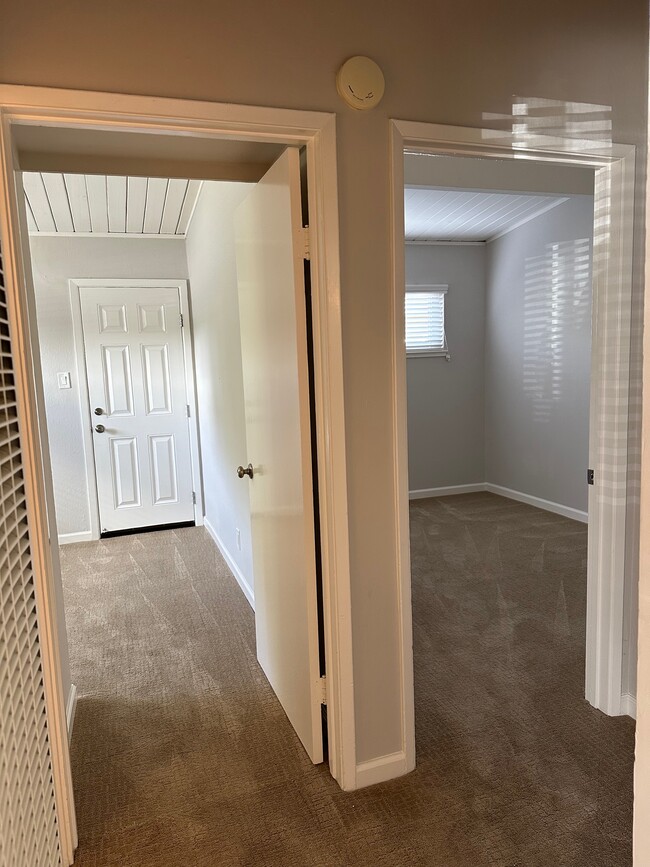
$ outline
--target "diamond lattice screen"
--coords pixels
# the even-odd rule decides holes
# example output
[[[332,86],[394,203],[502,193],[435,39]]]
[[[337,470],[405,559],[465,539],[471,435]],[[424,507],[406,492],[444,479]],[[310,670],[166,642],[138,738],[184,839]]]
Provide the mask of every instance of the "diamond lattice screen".
[[[33,571],[31,562],[15,389],[4,277],[0,254],[0,867],[57,867],[61,864],[44,693]]]

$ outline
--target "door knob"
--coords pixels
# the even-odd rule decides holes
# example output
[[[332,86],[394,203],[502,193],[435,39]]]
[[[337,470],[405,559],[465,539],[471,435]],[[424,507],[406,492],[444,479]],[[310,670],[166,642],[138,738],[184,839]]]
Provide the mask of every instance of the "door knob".
[[[103,408],[99,407],[96,407],[94,410],[94,414],[99,416],[103,414],[104,412]]]
[[[101,424],[97,424],[94,429],[97,433],[104,433],[105,431],[105,426]]]
[[[247,474],[252,480],[254,473],[253,467],[250,463],[245,469],[242,465],[237,468],[237,475],[241,480]]]

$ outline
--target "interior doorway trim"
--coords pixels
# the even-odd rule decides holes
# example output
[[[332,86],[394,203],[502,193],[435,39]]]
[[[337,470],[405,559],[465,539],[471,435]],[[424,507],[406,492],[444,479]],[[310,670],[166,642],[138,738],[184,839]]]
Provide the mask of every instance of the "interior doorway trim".
[[[392,291],[394,485],[402,650],[403,733],[406,754],[414,761],[415,740],[414,731],[412,633],[409,525],[406,383],[406,355],[404,341],[405,248],[404,219],[404,152],[519,160],[591,167],[595,170],[593,274],[592,355],[591,373],[589,466],[595,470],[596,484],[589,488],[589,520],[585,696],[591,704],[610,715],[622,714],[622,659],[624,639],[624,599],[627,484],[629,360],[631,315],[635,147],[535,135],[534,144],[527,146],[520,133],[394,120],[390,122],[391,155]]]
[[[178,137],[179,150],[187,137],[256,141],[305,147],[310,204],[316,422],[319,479],[326,657],[328,684],[328,731],[330,771],[344,790],[356,788],[356,775],[347,486],[343,384],[335,114],[163,98],[7,85],[0,85],[0,233],[14,344],[18,349],[17,384],[21,397],[19,412],[26,444],[25,462],[29,479],[30,528],[35,550],[46,552],[35,564],[36,579],[43,602],[42,619],[50,629],[42,636],[47,705],[64,864],[72,862],[75,834],[64,704],[54,602],[54,575],[50,556],[46,502],[51,493],[51,474],[41,466],[47,447],[47,433],[38,420],[44,404],[33,371],[38,368],[33,305],[26,287],[31,283],[24,198],[19,194],[20,170],[14,132],[19,125],[39,126],[46,145],[48,129],[58,128],[154,135],[162,133]]]
[[[81,308],[81,289],[86,288],[104,288],[109,291],[115,288],[177,288],[179,293],[180,309],[183,320],[182,338],[185,373],[186,401],[189,407],[189,432],[193,490],[195,494],[194,517],[196,526],[203,526],[203,496],[200,457],[197,400],[193,359],[193,339],[192,322],[189,309],[189,294],[187,279],[101,279],[73,278],[68,281],[72,316],[76,371],[79,390],[85,460],[90,528],[85,540],[98,540],[100,536],[100,514],[93,441],[90,425],[83,420],[93,419],[88,389]],[[82,541],[76,537],[82,534],[74,534],[73,538],[59,536],[59,543]]]

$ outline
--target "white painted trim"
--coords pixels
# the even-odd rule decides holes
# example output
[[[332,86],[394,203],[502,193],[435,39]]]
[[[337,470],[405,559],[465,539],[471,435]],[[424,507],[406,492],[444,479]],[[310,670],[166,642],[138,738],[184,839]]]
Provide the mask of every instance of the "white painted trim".
[[[622,652],[624,641],[624,618],[627,458],[627,419],[632,283],[632,236],[634,224],[634,146],[591,142],[587,146],[567,138],[535,136],[534,146],[529,146],[512,132],[394,120],[390,122],[393,315],[392,334],[393,359],[392,384],[394,495],[397,514],[395,543],[398,554],[397,594],[399,601],[404,750],[409,757],[414,756],[413,683],[411,635],[408,470],[406,411],[406,355],[404,344],[405,241],[404,236],[404,151],[529,161],[592,167],[595,171],[595,226],[598,243],[594,253],[589,466],[595,470],[597,484],[589,487],[589,518],[586,663],[585,692],[589,703],[609,714],[619,714],[622,689]],[[616,417],[616,425],[610,422],[609,415]]]
[[[42,384],[37,336],[29,323],[35,321],[35,300],[26,288],[32,285],[24,195],[18,195],[18,186],[21,181],[14,164],[14,149],[10,125],[0,106],[0,232],[15,376],[30,542],[38,616],[38,634],[42,657],[45,704],[52,761],[52,774],[55,796],[62,864],[71,866],[78,840],[71,772],[62,666],[62,656],[57,615],[57,583],[61,580],[57,545],[51,545],[50,539],[58,537],[54,516],[53,486],[48,453],[47,429],[44,420],[44,400]]]
[[[205,516],[203,522],[204,527],[216,545],[247,600],[254,612],[255,609],[254,590],[243,574],[221,538],[207,516]]]
[[[66,706],[66,716],[68,736],[68,742],[71,741],[77,705],[78,693],[76,685],[71,683]]]
[[[621,715],[626,715],[636,720],[637,718],[637,698],[629,693],[623,693],[621,696]]]
[[[402,776],[411,770],[405,753],[401,751],[358,764],[356,771],[357,784],[356,788],[361,788]]]
[[[95,540],[91,530],[87,531],[70,533],[58,534],[58,541],[59,545],[63,545],[70,544],[88,542]]]
[[[92,418],[87,382],[87,373],[83,335],[83,327],[81,309],[80,289],[76,281],[68,280],[74,349],[76,377],[82,423],[82,436],[87,492],[87,506],[89,515],[91,540],[100,540],[100,523],[94,453],[94,449],[90,424],[83,421]]]
[[[103,232],[62,232],[40,231],[29,231],[29,238],[45,237],[66,238],[105,239],[138,239],[161,240],[186,240],[186,234],[163,234],[141,233]]]
[[[392,330],[393,334],[391,371],[393,455],[393,490],[396,516],[395,543],[397,555],[396,592],[398,603],[398,639],[401,704],[402,749],[405,759],[405,772],[412,770],[416,762],[412,615],[408,473],[407,386],[406,379],[407,357],[405,342],[405,293],[406,289],[404,227],[404,138],[396,123],[390,123],[391,176],[390,191],[390,206],[392,222],[391,249],[393,278]]]
[[[411,239],[406,239],[404,243],[408,246],[485,246],[488,242],[484,240],[475,241],[465,240],[455,240]]]
[[[547,511],[584,523],[588,523],[588,513],[583,511],[528,494],[490,483],[485,483],[484,490]]]
[[[487,482],[423,489],[417,489],[409,491],[409,500],[415,500],[448,496],[485,491],[510,499],[584,523],[588,523],[588,513],[571,507],[501,486]]]
[[[468,484],[422,489],[416,489],[409,491],[409,499],[414,500],[431,498],[448,496],[468,493],[481,492],[486,490],[486,484],[482,482],[480,483]]]
[[[352,644],[349,536],[340,285],[338,187],[335,115],[318,112],[165,98],[9,85],[0,85],[0,114],[2,121],[0,192],[0,221],[8,295],[21,324],[17,327],[22,365],[17,378],[29,408],[27,467],[39,491],[51,489],[51,474],[42,472],[35,402],[39,392],[21,339],[29,337],[27,314],[29,295],[22,263],[21,234],[27,237],[26,217],[20,226],[17,218],[16,159],[11,127],[18,124],[35,124],[42,127],[77,128],[179,136],[179,143],[188,136],[272,142],[306,147],[311,229],[315,397],[322,550],[325,641],[328,682],[328,732],[330,772],[344,790],[356,786],[356,746]],[[55,777],[59,793],[63,860],[71,862],[76,836],[68,751],[57,732],[65,729],[63,697],[57,683],[59,639],[54,628],[50,643],[45,642],[44,663],[53,686],[48,692],[48,711],[52,713]],[[29,524],[38,545],[49,537],[37,518]],[[47,568],[38,576],[39,592],[53,584],[53,569]],[[45,495],[32,497],[45,520]],[[53,612],[52,599],[42,602],[48,612]]]
[[[182,337],[185,369],[186,401],[190,408],[188,422],[190,442],[191,464],[193,491],[195,495],[194,513],[195,525],[200,527],[203,523],[204,501],[202,463],[200,443],[200,434],[198,420],[198,401],[195,372],[193,334],[193,322],[189,297],[188,280],[181,280],[179,284],[180,306],[183,322]]]

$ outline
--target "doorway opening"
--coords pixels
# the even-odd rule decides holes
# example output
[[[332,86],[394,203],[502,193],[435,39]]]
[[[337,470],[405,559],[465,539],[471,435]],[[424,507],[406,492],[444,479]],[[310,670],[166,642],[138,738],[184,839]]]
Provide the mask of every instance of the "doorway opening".
[[[332,643],[325,634],[325,659],[336,661],[327,685],[326,696],[319,665],[318,631],[317,630],[316,581],[300,582],[304,594],[308,596],[309,616],[297,617],[296,605],[299,604],[294,594],[283,615],[291,614],[300,626],[304,637],[316,636],[314,651],[293,656],[305,659],[309,675],[309,702],[312,709],[310,713],[313,738],[322,738],[321,705],[327,700],[326,726],[329,736],[330,771],[346,787],[354,787],[355,766],[348,763],[354,738],[350,739],[352,718],[347,712],[340,716],[341,705],[339,704],[339,676],[351,659],[347,663],[339,651],[342,647],[340,640],[347,644],[349,638],[342,636],[341,628],[348,616],[332,618],[333,607],[346,595],[342,581],[344,572],[337,572],[334,585],[331,584],[333,563],[339,561],[346,548],[344,540],[338,537],[340,544],[335,544],[336,527],[342,524],[332,508],[332,497],[336,500],[345,491],[339,484],[343,479],[341,472],[345,467],[340,461],[345,451],[342,450],[343,416],[336,407],[342,400],[342,389],[331,395],[324,387],[324,368],[334,360],[335,351],[332,342],[338,342],[338,310],[329,309],[333,298],[331,278],[336,273],[331,254],[336,248],[333,237],[328,234],[335,212],[327,198],[334,187],[323,185],[329,169],[320,164],[323,156],[330,152],[330,141],[323,131],[328,125],[329,118],[321,118],[322,123],[313,125],[320,118],[310,116],[311,126],[299,112],[296,118],[292,112],[284,113],[285,126],[280,125],[270,133],[266,125],[274,110],[263,110],[264,119],[256,117],[257,110],[246,110],[239,117],[230,108],[211,106],[207,113],[215,115],[209,119],[205,116],[205,105],[199,112],[203,117],[202,134],[194,136],[188,128],[187,113],[184,121],[176,122],[171,104],[169,120],[163,120],[157,111],[156,119],[143,121],[142,129],[116,132],[121,125],[107,109],[102,126],[95,115],[92,122],[78,125],[80,117],[84,116],[84,109],[79,107],[76,124],[69,116],[30,130],[37,138],[30,138],[30,131],[16,119],[10,125],[14,141],[21,137],[21,131],[26,135],[13,152],[14,168],[39,173],[59,174],[65,189],[65,175],[89,177],[103,175],[121,179],[122,184],[129,184],[129,178],[162,180],[167,183],[167,193],[172,182],[170,178],[189,177],[179,171],[163,173],[163,165],[177,169],[180,161],[188,168],[199,158],[199,170],[195,164],[191,178],[225,179],[231,187],[253,185],[253,191],[264,189],[264,170],[268,167],[268,160],[260,172],[261,164],[265,161],[258,158],[264,147],[282,155],[274,162],[271,171],[284,159],[281,173],[292,182],[286,184],[287,213],[291,215],[287,246],[291,251],[284,262],[279,260],[274,263],[284,269],[283,276],[290,275],[292,286],[296,277],[304,277],[304,258],[311,259],[311,312],[313,316],[313,344],[315,349],[312,367],[313,406],[309,398],[309,371],[306,357],[306,300],[302,287],[296,287],[293,299],[297,307],[292,317],[284,317],[293,324],[293,343],[285,339],[280,350],[292,352],[298,369],[297,395],[284,402],[285,417],[282,419],[285,425],[291,411],[300,411],[300,421],[292,426],[291,434],[283,438],[288,445],[297,430],[300,440],[298,449],[292,451],[295,464],[297,454],[301,454],[299,479],[306,480],[305,486],[300,482],[296,485],[290,472],[284,473],[288,482],[294,486],[290,491],[291,500],[280,494],[280,503],[271,501],[275,493],[272,485],[267,484],[272,476],[269,456],[263,456],[259,464],[241,454],[231,471],[242,490],[247,485],[253,488],[253,473],[256,482],[266,483],[266,505],[270,502],[276,510],[283,504],[289,507],[289,517],[295,521],[297,498],[303,498],[305,506],[303,521],[305,527],[309,526],[313,538],[316,528],[314,527],[313,501],[309,495],[314,470],[310,455],[312,432],[309,423],[312,416],[317,423],[314,436],[319,446],[317,468],[320,496],[320,538],[323,540],[324,549],[322,553],[323,616],[321,617],[326,632],[337,632],[337,639]],[[65,720],[58,710],[63,708],[68,695],[64,696],[60,674],[64,662],[64,650],[53,635],[52,651],[54,655],[51,659],[48,648],[44,655],[46,673],[49,678],[46,685],[50,702],[50,729],[56,743],[54,747],[56,773],[54,783],[61,810],[59,819],[64,840],[64,860],[70,860],[75,843],[74,810],[66,765]],[[16,229],[20,220],[23,240],[28,236],[26,204],[18,193],[20,189],[20,173],[16,177],[16,188],[11,170],[5,175],[9,192],[9,213],[3,215],[3,232],[9,230],[7,236],[13,241],[4,251],[10,291],[15,290],[19,297],[30,287],[29,270],[26,256],[22,262],[17,254],[20,248]],[[239,268],[248,269],[246,279],[240,279],[238,289],[244,284],[250,298],[251,289],[260,294],[259,273],[268,270],[263,267],[267,246],[254,235],[248,234],[245,223],[239,229],[238,250]],[[47,515],[42,513],[42,526],[47,527],[47,519],[51,519],[50,529],[55,528],[54,516],[56,509],[49,475],[47,449],[38,452],[37,428],[32,428],[33,437],[28,443],[35,446],[37,458],[45,464],[43,479],[33,477],[37,488],[40,484],[45,496],[35,498],[34,508],[43,508],[47,499]],[[40,590],[46,600],[43,610],[56,618],[56,579],[58,570],[58,557],[53,545],[51,552],[45,552]],[[298,147],[306,146],[306,165],[312,206],[312,225],[308,235],[301,222],[300,166],[299,168]],[[78,274],[72,279],[77,281],[73,291],[79,291],[84,352],[87,342],[84,330],[82,293],[87,289],[103,288],[140,290],[149,289],[153,286],[138,285],[137,275],[124,277],[131,286],[83,286],[83,275]],[[291,700],[296,699],[296,705],[305,698],[297,695],[301,690],[296,690],[293,676],[275,678],[274,690],[285,697],[280,699],[286,712],[292,717],[289,707]],[[166,387],[172,385],[160,378],[151,390],[152,379],[144,388],[144,400],[164,398]],[[166,483],[168,493],[173,486],[168,464],[163,472],[162,465],[154,468],[154,489],[157,483],[160,492]],[[277,643],[271,640],[270,645],[272,652],[268,654],[266,661],[260,660],[268,676],[278,667]],[[266,371],[260,362],[264,355],[258,351],[254,360],[258,362],[258,381],[271,371],[285,370],[290,365],[275,362],[268,365]],[[33,411],[39,402],[39,380],[26,378],[23,384],[26,395],[34,398]],[[34,308],[34,300],[28,291],[16,305],[20,315],[26,315],[29,308]],[[304,547],[292,546],[314,560],[314,547],[309,545],[308,534],[304,533]],[[23,322],[23,338],[37,349],[36,328],[30,333],[25,328],[26,320]],[[158,262],[158,267],[145,278],[140,278],[140,283],[149,280],[160,283],[161,261]],[[142,115],[148,117],[146,106],[138,98],[125,98],[134,110],[140,105]],[[276,230],[281,221],[277,219],[277,202],[271,204],[274,219],[267,220],[267,227]],[[237,164],[242,162],[241,152],[248,155],[248,174],[241,178]],[[127,306],[133,301],[133,291],[113,307],[127,307],[126,315],[132,318]],[[42,424],[41,435],[45,443],[47,441],[43,405],[40,406],[38,419]],[[148,302],[137,301],[134,314],[140,328],[144,311],[136,309],[139,302],[141,307],[147,306]],[[166,302],[158,304],[158,324],[167,317]],[[204,253],[215,242],[209,231],[202,240]],[[153,350],[138,343],[138,351],[142,359],[152,355]],[[260,331],[260,316],[248,316],[245,321]],[[278,174],[266,185],[266,191],[277,191]],[[269,314],[270,300],[263,299],[265,303],[259,305],[260,314]],[[197,319],[191,298],[188,306],[192,322],[196,328]],[[267,599],[267,608],[281,609],[276,598]],[[125,460],[119,479],[123,483],[127,477],[128,462]],[[101,544],[124,544],[124,538],[102,540]],[[239,461],[248,470],[252,464],[253,473],[237,473]],[[164,358],[173,352],[169,346],[160,348],[159,355]],[[253,520],[264,513],[264,508],[251,508]],[[111,432],[103,421],[97,423],[104,426],[104,431],[93,430],[93,436]],[[294,713],[291,721],[296,728],[309,720],[297,719]],[[108,421],[107,406],[98,402],[97,406]],[[276,435],[265,438],[276,445],[282,438]],[[104,283],[110,282],[110,277],[87,277]],[[104,313],[116,313],[116,323],[119,326],[119,310],[105,310]],[[200,428],[201,406],[198,400],[197,427]],[[175,533],[195,533],[194,528],[184,528]],[[145,134],[158,125],[158,135],[152,136]],[[282,634],[281,652],[287,649],[284,633]],[[344,692],[350,692],[350,678],[343,685]],[[316,762],[320,758],[317,750],[309,753]],[[42,140],[29,150],[41,133],[47,143]],[[258,230],[257,213],[252,220],[256,232]],[[169,364],[161,367],[169,372],[169,379],[173,376]],[[30,311],[30,324],[34,325],[35,311]],[[65,365],[57,373],[72,373]],[[279,515],[286,529],[287,514]],[[34,367],[38,368],[38,351],[34,355]],[[130,536],[144,545],[141,535]],[[259,624],[259,587],[256,600]],[[266,128],[260,132],[255,132],[260,122]],[[64,555],[77,546],[65,546]],[[322,291],[326,281],[328,286],[327,298]],[[180,243],[177,239],[164,241],[172,245]],[[128,172],[118,170],[131,163]],[[255,375],[255,363],[247,373]],[[61,378],[63,389],[66,390],[66,377]],[[252,438],[246,430],[246,446]],[[155,532],[146,538],[162,538]],[[299,129],[293,130],[291,122],[297,122]],[[129,493],[127,483],[122,486],[123,492]],[[329,380],[328,388],[336,379],[336,374]],[[263,644],[258,630],[257,645]],[[100,299],[98,305],[111,306]],[[197,382],[197,392],[200,394],[202,386]],[[110,413],[112,423],[118,414]],[[150,311],[152,323],[156,310]],[[235,546],[241,534],[235,534]],[[192,461],[193,468],[202,461]],[[139,168],[136,167],[138,158],[142,158]],[[277,528],[272,537],[277,541]],[[266,199],[265,191],[258,198]],[[178,273],[170,279],[179,280]],[[210,322],[200,321],[209,328]],[[233,158],[233,148],[239,155]],[[211,335],[205,334],[205,344]],[[194,359],[196,362],[197,348],[195,346]],[[203,484],[203,490],[207,492],[207,484]],[[264,210],[265,200],[259,206]],[[113,388],[116,399],[118,389]],[[133,490],[133,473],[130,482]],[[211,123],[215,132],[209,131]],[[128,148],[134,144],[133,153]],[[103,321],[99,314],[100,328]],[[235,130],[241,130],[236,138]],[[129,217],[125,208],[125,220]],[[92,314],[88,316],[88,322],[92,320]],[[260,393],[264,393],[264,388],[260,386]],[[177,487],[180,487],[178,477],[176,479]],[[332,551],[337,549],[333,560]],[[110,326],[109,316],[105,322]],[[68,198],[68,207],[73,210]],[[251,299],[255,311],[254,298]],[[150,438],[159,434],[149,434]],[[145,217],[146,217],[146,198],[145,198]],[[113,532],[106,527],[107,533]],[[236,444],[241,448],[242,442]]]
[[[620,793],[631,790],[634,725],[630,719],[603,721],[584,699],[586,630],[592,253],[594,218],[592,169],[518,166],[510,173],[505,162],[410,154],[405,156],[406,362],[416,718],[423,733],[435,729],[424,720],[444,717],[445,727],[457,734],[448,751],[467,749],[491,767],[490,784],[507,793],[517,761],[528,767],[528,775],[514,771],[518,784],[543,803],[544,789],[570,785],[557,774],[557,758],[585,775],[573,774],[575,804],[584,805],[591,789],[618,792],[601,817],[612,834],[627,834],[629,803],[622,808]],[[548,717],[571,719],[571,744],[560,733],[550,743],[544,736]],[[620,758],[603,783],[603,759],[613,748]],[[425,734],[416,742],[421,759],[436,756]],[[499,740],[515,745],[514,757],[500,756]],[[575,737],[589,746],[582,757],[572,744]],[[561,815],[571,824],[570,806]]]
[[[544,748],[549,725],[572,716],[571,728],[604,729],[603,718],[583,700],[614,716],[631,711],[624,697],[623,628],[625,518],[612,495],[617,465],[626,476],[626,413],[608,405],[608,395],[625,393],[630,313],[632,211],[628,191],[631,149],[611,145],[595,156],[572,143],[538,137],[529,147],[503,133],[393,122],[396,492],[401,504],[397,543],[402,555],[403,633],[408,644],[413,629],[416,711],[423,736],[413,739],[413,705],[405,701],[405,742],[425,761],[436,761],[425,733],[444,728],[466,761],[468,748],[499,791],[506,793],[510,783],[498,777],[505,765],[537,804],[551,776],[521,775],[510,766],[530,748],[536,768],[557,761],[564,748],[559,738]],[[633,721],[608,720],[610,734],[600,734],[600,756],[618,743],[610,778],[629,790],[625,808],[611,811],[613,827],[626,828],[633,766]],[[581,788],[574,774],[576,804],[591,799],[590,785]],[[408,650],[403,675],[407,697],[413,680]],[[592,751],[589,778],[596,788],[602,783]],[[606,417],[612,410],[622,422],[613,435]],[[616,363],[605,364],[607,333]],[[500,737],[515,751],[498,757]],[[613,525],[603,527],[603,512],[609,510]],[[615,571],[611,572],[613,551],[619,551]]]
[[[309,356],[302,207],[298,150],[258,147],[259,157],[268,159],[258,183],[27,171],[23,173],[47,431],[54,492],[54,522],[59,537],[71,661],[67,706],[68,734],[72,738],[75,709],[82,716],[75,751],[90,755],[85,742],[110,729],[124,702],[139,696],[128,712],[131,773],[150,775],[150,718],[153,711],[170,738],[188,701],[204,716],[217,688],[229,703],[220,656],[233,659],[234,652],[210,655],[209,628],[196,625],[195,597],[220,627],[224,645],[248,642],[312,762],[321,762],[326,751],[326,717],[322,719],[320,679],[324,677],[323,635],[318,629],[316,512],[312,369]],[[83,841],[94,836],[88,804],[100,786],[110,802],[113,773],[129,774],[115,748],[116,769],[106,774],[88,760],[73,766]],[[219,601],[233,596],[223,584],[228,566],[255,613],[256,640],[251,640],[244,599],[230,600],[226,616]],[[210,742],[226,743],[222,724],[204,727],[203,769],[211,766]],[[232,665],[237,691],[254,692],[245,675]],[[256,715],[248,714],[237,723],[254,741]],[[228,633],[223,617],[241,629]],[[192,690],[187,683],[187,666],[192,670]],[[202,549],[201,567],[193,549]]]

